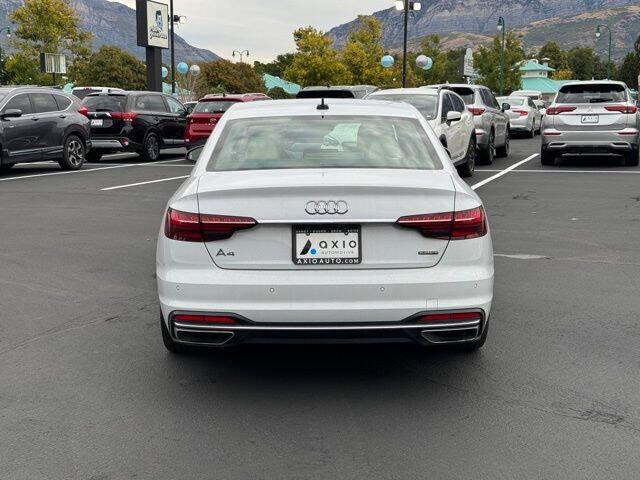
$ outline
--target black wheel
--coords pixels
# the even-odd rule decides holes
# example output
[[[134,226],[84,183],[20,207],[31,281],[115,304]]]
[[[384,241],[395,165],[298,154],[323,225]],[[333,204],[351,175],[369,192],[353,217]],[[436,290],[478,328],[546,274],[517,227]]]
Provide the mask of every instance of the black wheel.
[[[630,152],[626,153],[624,158],[625,162],[625,166],[631,167],[638,166],[640,158],[638,149],[632,149]]]
[[[503,146],[497,148],[496,151],[496,156],[501,158],[508,157],[510,149],[510,134],[509,127],[507,127],[507,129],[505,133],[505,142]]]
[[[489,328],[489,324],[487,323],[482,334],[480,338],[474,341],[458,345],[454,347],[456,350],[464,352],[474,352],[482,348],[486,342]]]
[[[471,177],[475,171],[476,155],[476,140],[472,137],[469,142],[467,153],[465,159],[465,163],[459,167],[459,172],[462,177]]]
[[[495,148],[495,134],[493,130],[491,130],[489,137],[488,145],[486,150],[482,150],[480,155],[481,163],[485,165],[491,165],[493,162],[496,153]]]
[[[6,171],[12,168],[15,164],[11,163],[13,164],[0,164],[0,172],[5,171]]]
[[[92,162],[96,162],[100,161],[104,153],[102,151],[98,150],[90,150],[86,155],[86,160]]]
[[[188,346],[177,343],[172,339],[169,333],[164,320],[161,315],[160,319],[162,336],[162,337],[165,348],[169,351],[176,354],[181,354],[189,352],[191,350]]]
[[[65,170],[77,170],[81,168],[85,162],[85,148],[84,143],[81,138],[74,134],[72,134],[66,138],[63,149],[63,157],[58,162],[61,168]]]
[[[541,159],[541,164],[547,166],[551,166],[555,165],[555,155],[552,153],[542,149],[540,157]]]
[[[160,150],[160,141],[158,135],[150,131],[146,136],[143,143],[143,148],[140,154],[143,160],[148,162],[155,161],[159,160]]]
[[[532,126],[531,131],[528,132],[528,137],[531,138],[535,138],[536,134],[536,130],[535,119],[532,123]]]

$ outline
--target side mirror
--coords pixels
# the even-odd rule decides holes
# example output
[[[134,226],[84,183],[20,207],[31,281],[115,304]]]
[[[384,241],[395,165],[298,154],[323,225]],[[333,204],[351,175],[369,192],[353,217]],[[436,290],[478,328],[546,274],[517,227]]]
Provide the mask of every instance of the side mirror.
[[[507,103],[503,103],[501,109],[504,113],[505,112],[511,109],[511,105]]]
[[[201,154],[204,147],[205,146],[197,146],[187,152],[186,156],[186,160],[195,163],[199,158]]]
[[[2,111],[1,117],[4,118],[12,118],[21,117],[22,115],[22,110],[18,109],[9,109],[3,112]]]
[[[462,119],[462,115],[460,112],[456,111],[449,111],[446,116],[446,120],[448,124],[449,123],[460,121]]]

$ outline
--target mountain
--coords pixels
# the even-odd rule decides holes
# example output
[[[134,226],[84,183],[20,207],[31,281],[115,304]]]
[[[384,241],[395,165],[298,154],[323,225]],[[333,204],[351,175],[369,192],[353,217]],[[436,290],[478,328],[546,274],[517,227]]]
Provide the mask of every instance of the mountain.
[[[525,43],[528,35],[532,42],[538,42],[538,31],[544,30],[544,39],[553,40],[573,33],[563,30],[569,26],[563,24],[559,19],[569,19],[588,14],[597,16],[603,11],[640,4],[640,0],[430,0],[422,2],[422,10],[411,13],[409,20],[409,37],[413,39],[430,34],[448,34],[454,32],[492,36],[496,34],[496,28],[498,17],[503,15],[508,29],[516,27],[532,27],[526,32]],[[387,48],[392,48],[402,44],[403,26],[403,15],[393,7],[372,14],[381,21],[383,27],[384,43]],[[327,34],[334,39],[335,46],[342,47],[346,41],[349,31],[357,25],[357,20],[332,28]],[[585,39],[590,36],[587,46],[593,44],[593,29],[585,35]],[[555,28],[545,28],[550,18],[557,22]],[[562,27],[563,31],[558,31],[558,27]],[[582,20],[576,24],[581,25]]]
[[[145,48],[137,46],[136,33],[136,17],[135,10],[116,2],[110,2],[106,0],[69,0],[71,4],[78,14],[82,28],[89,31],[93,36],[93,45],[95,49],[103,45],[115,45],[131,53],[143,61],[145,57]],[[177,62],[184,61],[189,63],[215,60],[219,58],[216,54],[208,50],[195,47],[189,44],[177,34],[175,39],[176,57]],[[9,24],[8,14],[23,4],[23,0],[0,0],[0,28]],[[169,58],[169,50],[164,50],[164,59],[168,64]]]

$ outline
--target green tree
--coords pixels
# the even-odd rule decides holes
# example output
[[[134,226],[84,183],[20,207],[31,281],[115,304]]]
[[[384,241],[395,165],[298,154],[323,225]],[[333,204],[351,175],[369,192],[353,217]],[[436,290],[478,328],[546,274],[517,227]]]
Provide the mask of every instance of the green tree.
[[[561,69],[555,71],[552,76],[553,80],[569,80],[573,79],[573,72],[569,69]]]
[[[449,79],[452,72],[448,53],[442,47],[439,35],[428,35],[422,39],[419,52],[409,56],[409,67],[413,70],[415,86],[434,84],[452,82],[456,79]],[[432,59],[433,63],[432,67],[428,70],[424,70],[418,67],[416,63],[416,59],[418,55],[424,55]]]
[[[499,92],[499,87],[501,38],[496,36],[491,44],[484,46],[482,44],[474,54],[474,66],[480,76],[479,82],[490,88],[495,92]],[[505,45],[504,70],[504,92],[505,94],[521,88],[521,79],[520,64],[524,59],[524,53],[520,39],[510,32],[506,34]]]
[[[340,59],[338,53],[332,46],[332,41],[321,31],[309,26],[295,31],[293,35],[297,48],[293,61],[285,70],[285,79],[297,83],[303,86],[322,85],[332,85],[347,84],[351,82],[352,77],[349,71]]]
[[[549,58],[549,66],[557,70],[570,70],[566,51],[561,48],[556,42],[550,41],[545,44],[538,53],[537,57],[541,63],[542,59]]]
[[[264,63],[257,61],[254,62],[254,68],[259,75],[267,74],[279,77],[284,79],[284,73],[287,67],[293,62],[294,54],[292,53],[279,54],[274,61],[268,63]]]
[[[194,90],[196,94],[200,97],[210,93],[264,93],[265,89],[261,76],[256,73],[252,66],[246,63],[235,63],[222,59],[216,61],[200,63],[201,73],[197,78]]]
[[[39,70],[39,53],[55,53],[69,55],[72,64],[73,59],[87,57],[91,52],[90,46],[91,38],[90,34],[79,27],[79,20],[68,0],[25,0],[24,4],[10,14],[10,18],[16,25],[13,45],[15,53],[7,64],[7,69],[14,77],[14,81],[21,82],[48,84],[53,80],[50,76],[41,74]]]
[[[593,48],[589,47],[577,47],[570,49],[567,55],[569,67],[574,74],[574,79],[579,80],[590,80],[596,77],[600,62],[600,60]]]
[[[76,60],[69,71],[69,78],[77,85],[101,85],[132,90],[144,90],[146,86],[146,68],[144,64],[131,54],[115,46],[103,46],[88,57]]]
[[[267,95],[271,98],[275,100],[278,99],[290,99],[293,97],[287,93],[283,88],[279,87],[275,87],[273,88],[272,88],[267,91]]]
[[[617,76],[618,79],[626,83],[628,87],[636,90],[639,88],[638,81],[638,76],[640,73],[640,35],[634,43],[634,50],[628,53],[624,58],[618,69]]]
[[[385,85],[392,81],[392,72],[384,68],[381,64],[383,54],[382,39],[383,41],[381,23],[373,16],[359,16],[358,27],[350,32],[342,53],[342,61],[351,74],[353,84]]]

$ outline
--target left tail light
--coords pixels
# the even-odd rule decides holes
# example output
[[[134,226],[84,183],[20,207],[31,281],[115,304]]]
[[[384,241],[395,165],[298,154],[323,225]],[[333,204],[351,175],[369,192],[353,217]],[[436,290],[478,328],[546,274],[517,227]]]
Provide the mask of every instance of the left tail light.
[[[78,109],[78,113],[87,117],[89,117],[89,112],[88,108],[83,106]]]
[[[483,207],[475,207],[477,208],[456,212],[450,212],[405,216],[398,219],[396,223],[402,227],[415,229],[419,230],[422,235],[428,238],[448,239],[455,240],[478,238],[487,234],[488,230],[486,216]]]
[[[192,213],[179,211],[169,208],[165,222],[165,235],[169,238],[174,240],[194,242],[205,242],[228,239],[237,231],[251,228],[257,225],[257,221],[249,217],[230,216]]]

